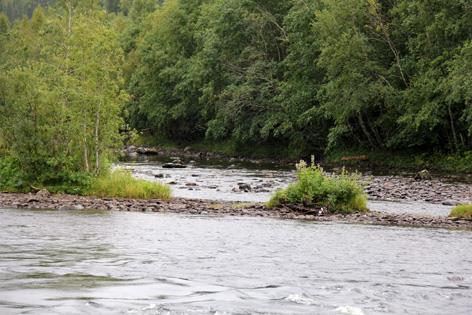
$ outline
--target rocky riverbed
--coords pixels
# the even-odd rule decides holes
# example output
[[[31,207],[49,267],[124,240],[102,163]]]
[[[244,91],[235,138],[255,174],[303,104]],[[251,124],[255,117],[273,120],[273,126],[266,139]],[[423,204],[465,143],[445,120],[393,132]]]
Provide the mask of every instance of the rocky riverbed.
[[[190,160],[180,157],[161,159],[157,158],[141,157],[141,159],[130,160],[116,165],[131,170],[136,177],[151,181],[157,181],[171,185],[173,190],[174,196],[192,199],[205,199],[252,202],[264,202],[268,200],[275,190],[285,187],[295,180],[294,165],[290,168],[280,168],[281,165],[241,164],[218,160]],[[398,175],[376,175],[367,173],[360,175],[359,179],[363,184],[370,201],[420,202],[439,205],[452,206],[462,203],[472,203],[472,184],[468,182],[453,181],[449,178],[436,176],[426,179],[415,179],[414,174]],[[166,168],[170,161],[174,164],[185,166],[180,168]],[[341,170],[331,170],[330,175],[335,176]]]
[[[365,190],[371,200],[402,201],[421,201],[452,206],[462,203],[472,202],[472,185],[467,183],[447,183],[444,179],[439,178],[424,180],[417,180],[410,176],[363,176],[361,181],[365,183],[366,188]]]
[[[395,214],[379,212],[374,212],[343,215],[319,215],[317,210],[296,206],[273,208],[267,208],[264,204],[258,203],[252,204],[242,203],[207,201],[209,200],[173,199],[169,201],[157,200],[140,200],[88,197],[65,195],[50,195],[44,191],[34,194],[22,194],[0,193],[0,207],[7,208],[32,209],[47,209],[64,211],[71,210],[100,210],[146,212],[171,213],[212,216],[243,216],[262,217],[329,222],[365,224],[398,226],[467,229],[472,229],[472,221],[466,220],[457,220],[446,217],[422,216],[407,214]]]

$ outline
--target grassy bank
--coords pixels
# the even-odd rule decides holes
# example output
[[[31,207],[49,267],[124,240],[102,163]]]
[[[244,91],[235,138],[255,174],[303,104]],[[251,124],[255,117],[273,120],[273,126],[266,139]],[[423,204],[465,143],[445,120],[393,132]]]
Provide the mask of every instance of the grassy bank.
[[[472,220],[472,204],[465,204],[463,205],[459,205],[454,208],[453,209],[450,214],[449,216],[452,218],[464,219],[468,220]]]
[[[116,170],[94,180],[87,194],[99,197],[110,197],[136,199],[164,199],[166,200],[171,198],[171,190],[169,186],[164,184],[137,179],[132,176],[130,172],[123,170]]]
[[[109,171],[105,171],[101,176],[97,177],[90,173],[82,172],[71,172],[64,174],[57,174],[50,172],[45,174],[49,176],[32,177],[25,174],[14,159],[7,157],[0,157],[0,192],[21,193],[33,192],[45,189],[52,193],[64,193],[74,195],[105,197],[112,197],[136,199],[171,199],[171,190],[168,185],[140,180],[133,177],[130,172],[123,170]]]

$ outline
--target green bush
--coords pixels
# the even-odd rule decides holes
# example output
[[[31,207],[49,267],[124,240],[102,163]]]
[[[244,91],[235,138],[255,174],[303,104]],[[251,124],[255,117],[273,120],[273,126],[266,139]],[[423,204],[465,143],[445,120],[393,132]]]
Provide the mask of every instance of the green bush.
[[[275,193],[275,194],[268,203],[269,207],[273,207],[283,204],[302,204],[306,206],[319,207],[325,207],[331,213],[342,213],[363,212],[368,211],[367,206],[367,199],[362,187],[358,184],[356,176],[344,173],[338,177],[330,177],[325,174],[322,168],[316,165],[312,162],[309,166],[302,160],[297,166],[297,181],[286,188]]]
[[[93,195],[99,197],[111,197],[137,199],[171,199],[171,190],[169,186],[164,184],[137,179],[132,176],[131,173],[125,170],[116,170],[94,180],[89,191],[89,195]]]
[[[472,204],[462,204],[464,205],[459,205],[452,209],[452,210],[449,216],[453,218],[458,218],[463,219],[472,220]]]
[[[53,193],[83,194],[87,191],[92,179],[92,175],[85,172],[69,170],[65,168],[54,167],[54,165],[50,164],[43,168],[41,172],[33,174],[26,172],[22,165],[20,160],[11,156],[0,157],[0,191],[7,192],[28,192],[32,190],[45,188],[49,191]]]
[[[27,186],[24,180],[24,175],[21,169],[17,160],[13,158],[9,157],[0,157],[0,191],[9,192],[18,192],[27,190]]]

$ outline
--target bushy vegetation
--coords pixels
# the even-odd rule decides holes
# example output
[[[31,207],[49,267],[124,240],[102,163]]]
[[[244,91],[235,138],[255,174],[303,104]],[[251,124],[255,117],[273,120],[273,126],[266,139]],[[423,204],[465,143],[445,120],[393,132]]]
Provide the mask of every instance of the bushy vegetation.
[[[464,205],[459,205],[452,209],[452,210],[449,216],[453,218],[459,218],[461,219],[472,220],[472,204],[462,204]]]
[[[307,165],[303,160],[297,166],[297,181],[289,185],[286,189],[280,190],[273,196],[268,205],[272,207],[285,204],[291,204],[308,206],[319,208],[321,207],[326,208],[329,213],[342,213],[363,212],[368,211],[367,206],[367,199],[362,187],[358,182],[355,175],[349,175],[344,172],[338,177],[331,177],[326,174],[321,167],[316,165],[312,161],[311,165]]]
[[[29,190],[33,186],[50,188],[54,191],[79,193],[85,189],[93,176],[97,176],[106,168],[113,156],[113,152],[122,145],[120,131],[123,125],[121,113],[128,96],[124,90],[122,70],[124,55],[119,42],[119,26],[113,17],[104,13],[95,1],[58,1],[56,6],[46,9],[39,6],[33,12],[31,18],[25,18],[12,23],[2,23],[6,15],[0,14],[0,47],[0,152],[3,156],[1,185],[8,190]]]
[[[231,141],[243,145],[283,145],[297,152],[311,153],[328,151],[339,148],[362,148],[368,150],[456,153],[472,150],[472,95],[465,82],[472,81],[472,10],[469,2],[461,0],[396,0],[392,1],[374,0],[211,0],[207,1],[167,0],[162,5],[130,21],[133,31],[126,39],[128,92],[133,96],[127,107],[130,123],[137,128],[178,141],[187,140]]]
[[[456,157],[445,162],[452,167],[460,163],[460,170],[468,169],[472,147],[472,48],[472,10],[470,1],[458,0],[178,0],[0,0],[0,153],[3,157],[1,187],[24,190],[32,185],[58,187],[66,191],[82,190],[90,179],[104,171],[123,141],[122,132],[133,129],[176,142],[203,143],[207,146],[247,154],[247,147],[252,152],[299,155],[334,151],[340,148],[403,152],[450,154]]]
[[[167,185],[156,182],[151,182],[134,178],[131,173],[125,170],[115,170],[96,179],[92,184],[88,194],[100,197],[111,197],[135,199],[171,199],[171,188]]]

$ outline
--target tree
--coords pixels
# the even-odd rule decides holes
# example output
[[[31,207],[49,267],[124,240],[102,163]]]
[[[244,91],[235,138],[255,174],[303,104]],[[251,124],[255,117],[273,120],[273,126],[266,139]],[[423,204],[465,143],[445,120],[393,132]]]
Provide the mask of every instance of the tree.
[[[77,4],[71,1],[65,1],[62,6],[44,11],[40,6],[36,9],[31,20],[25,20],[15,23],[6,46],[5,71],[0,77],[0,93],[3,89],[3,105],[0,109],[3,120],[0,127],[0,138],[5,139],[7,154],[14,159],[27,175],[24,183],[44,185],[80,185],[84,174],[98,174],[115,148],[120,144],[119,128],[123,125],[119,115],[126,96],[122,89],[123,83],[121,69],[123,54],[119,46],[118,35],[108,17],[103,11],[97,10],[94,2]]]

